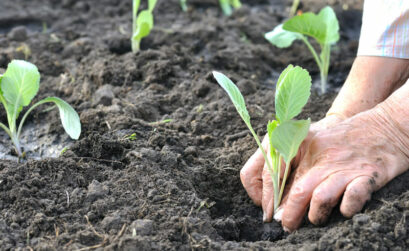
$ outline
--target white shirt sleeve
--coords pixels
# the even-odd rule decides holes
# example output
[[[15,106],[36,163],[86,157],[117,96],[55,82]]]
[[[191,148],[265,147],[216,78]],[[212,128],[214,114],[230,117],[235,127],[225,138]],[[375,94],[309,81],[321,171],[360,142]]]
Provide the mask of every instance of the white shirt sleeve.
[[[358,55],[367,56],[379,56],[401,58],[409,59],[409,0],[365,0],[363,11],[363,18],[358,50]]]

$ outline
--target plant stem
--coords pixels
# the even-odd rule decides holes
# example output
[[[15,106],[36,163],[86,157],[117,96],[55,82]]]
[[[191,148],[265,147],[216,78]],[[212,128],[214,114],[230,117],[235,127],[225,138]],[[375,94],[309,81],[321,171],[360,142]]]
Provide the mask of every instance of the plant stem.
[[[290,18],[294,16],[295,15],[299,5],[300,1],[301,0],[293,0],[293,1],[290,11],[289,16]]]
[[[321,70],[322,66],[322,63],[315,50],[312,46],[308,40],[305,36],[302,36],[301,39],[307,46],[310,51],[312,54],[320,70]]]
[[[321,88],[321,92],[323,95],[326,91],[327,77],[324,72],[325,71],[320,71]]]
[[[228,0],[221,0],[220,1],[219,0],[220,6],[223,12],[226,16],[230,16],[232,13],[233,12]]]
[[[0,128],[4,129],[6,132],[10,137],[11,138],[12,138],[12,134],[8,127],[2,123],[0,121]]]
[[[131,40],[132,50],[134,53],[138,51],[139,49],[139,41],[136,41],[134,38],[133,40],[133,35],[134,35],[137,28],[137,12],[140,4],[140,0],[133,0],[132,18],[132,29]]]
[[[14,145],[17,153],[19,158],[20,157],[24,154],[21,151],[20,143],[18,138],[16,134],[14,133],[11,138]]]
[[[290,163],[286,163],[286,165],[283,179],[281,185],[279,197],[279,202],[281,202],[282,197],[283,193],[287,178],[290,166]],[[281,159],[281,154],[280,156],[280,161]]]
[[[140,41],[138,40],[132,39],[132,52],[135,53],[139,51],[140,49]]]
[[[321,89],[323,95],[326,91],[326,87],[328,74],[330,61],[330,45],[328,44],[322,46],[321,58],[322,62],[322,66],[320,70],[321,82]]]
[[[186,0],[180,0],[180,4],[183,11],[186,12],[187,10]]]

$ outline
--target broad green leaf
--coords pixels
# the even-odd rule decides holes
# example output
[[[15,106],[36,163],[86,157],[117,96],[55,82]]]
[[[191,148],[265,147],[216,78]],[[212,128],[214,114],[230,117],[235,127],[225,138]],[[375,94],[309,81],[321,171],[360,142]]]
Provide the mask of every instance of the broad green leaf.
[[[36,66],[28,62],[21,60],[13,60],[8,65],[7,69],[3,76],[1,83],[1,88],[3,95],[7,102],[18,108],[20,107],[29,105],[34,96],[37,94],[39,87],[40,75]]]
[[[310,36],[314,38],[321,44],[325,44],[326,40],[326,27],[325,23],[323,23],[321,18],[313,13],[305,13],[294,17],[286,21],[283,25],[283,29],[288,31],[295,32]]]
[[[287,66],[287,68],[282,71],[277,81],[276,87],[276,91],[278,89],[283,82],[283,81],[287,75],[287,73],[293,69],[295,67],[291,64]]]
[[[62,125],[68,135],[73,139],[78,139],[80,135],[81,131],[81,125],[79,117],[77,113],[68,103],[61,99],[56,97],[49,97],[42,100],[41,100],[34,105],[32,106],[37,106],[37,105],[50,102],[55,103],[59,110]]]
[[[137,28],[134,34],[133,35],[133,39],[139,40],[143,38],[144,37],[148,36],[153,26],[153,17],[152,13],[146,10],[145,10],[141,12],[140,12],[137,19]]]
[[[148,9],[151,13],[152,12],[157,2],[157,0],[148,0]]]
[[[311,78],[308,72],[304,69],[298,66],[294,67],[291,64],[288,68],[283,71],[279,78],[276,89],[275,100],[276,116],[280,123],[287,121],[292,119],[299,114],[309,99],[311,86]]]
[[[318,15],[320,18],[322,22],[326,24],[326,34],[325,43],[328,44],[332,44],[336,43],[339,39],[339,26],[337,18],[335,13],[331,7],[327,6],[322,9]]]
[[[246,108],[245,101],[240,91],[234,83],[227,77],[223,74],[215,71],[213,71],[213,75],[214,77],[222,88],[226,91],[234,105],[237,111],[241,117],[248,126],[250,125],[250,117]]]
[[[271,143],[274,147],[283,157],[285,162],[288,163],[295,157],[298,151],[300,145],[306,137],[308,133],[310,124],[310,119],[306,120],[297,120],[299,121],[292,120],[286,121],[282,123],[271,133],[270,140]]]
[[[302,35],[294,32],[288,31],[283,29],[283,25],[281,24],[276,27],[272,31],[265,34],[265,38],[271,43],[279,48],[285,48],[290,47],[294,40],[299,39],[303,36]]]

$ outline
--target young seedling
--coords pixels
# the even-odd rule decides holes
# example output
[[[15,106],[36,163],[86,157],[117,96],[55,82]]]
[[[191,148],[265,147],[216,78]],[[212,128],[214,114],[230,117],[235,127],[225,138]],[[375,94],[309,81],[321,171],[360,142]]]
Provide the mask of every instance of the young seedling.
[[[183,11],[186,12],[188,8],[187,7],[187,2],[186,4],[187,0],[180,0],[180,5]]]
[[[222,88],[226,91],[239,114],[247,126],[255,140],[262,153],[268,168],[273,183],[274,195],[273,199],[274,205],[274,211],[276,211],[281,201],[289,170],[291,161],[296,155],[300,145],[307,135],[310,124],[310,119],[306,120],[294,120],[295,117],[300,114],[302,109],[309,99],[311,86],[311,78],[308,72],[300,67],[289,65],[281,74],[277,82],[275,96],[275,120],[270,121],[267,126],[267,130],[269,139],[269,146],[270,152],[267,154],[262,146],[260,141],[250,122],[250,116],[246,108],[245,102],[243,97],[236,85],[227,77],[221,73],[217,72],[213,72],[214,77]],[[282,162],[283,160],[285,164],[284,175],[280,183],[280,177]]]
[[[233,13],[233,8],[236,9],[237,9],[241,7],[241,3],[240,0],[219,0],[220,6],[224,14],[224,15],[229,16]]]
[[[0,127],[3,128],[10,137],[14,145],[16,151],[19,157],[25,156],[21,149],[20,141],[21,131],[24,123],[29,113],[38,106],[45,103],[53,103],[58,107],[63,128],[72,139],[78,139],[81,132],[81,126],[78,114],[76,112],[70,105],[60,98],[54,97],[48,97],[36,103],[29,108],[20,121],[19,125],[17,127],[17,119],[24,106],[28,106],[36,95],[39,89],[40,75],[36,66],[28,62],[21,60],[14,60],[9,63],[6,71],[0,78],[0,101],[3,105],[7,115],[8,127],[4,124],[0,122]]]
[[[153,17],[153,10],[156,4],[157,0],[148,0],[148,9],[142,11],[138,13],[139,6],[140,4],[140,0],[133,0],[133,10],[132,15],[133,13],[132,36],[131,40],[132,46],[132,50],[134,53],[140,50],[140,45],[142,38],[148,36],[153,28],[154,24]]]
[[[298,16],[293,17],[282,24],[278,25],[274,30],[265,34],[265,38],[274,45],[280,48],[285,48],[290,47],[294,40],[299,39],[304,42],[312,54],[320,70],[321,84],[321,89],[322,93],[325,93],[330,60],[331,45],[335,44],[339,39],[339,25],[335,13],[331,7],[327,6],[320,11],[318,15],[311,13],[304,13]],[[320,57],[308,40],[307,36],[314,38],[320,46],[321,50]]]

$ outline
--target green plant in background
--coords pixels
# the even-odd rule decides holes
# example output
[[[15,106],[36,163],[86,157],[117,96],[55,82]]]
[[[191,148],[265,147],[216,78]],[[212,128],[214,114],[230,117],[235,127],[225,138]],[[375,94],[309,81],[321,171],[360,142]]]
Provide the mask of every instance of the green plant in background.
[[[311,78],[308,72],[300,67],[290,65],[281,73],[277,82],[275,96],[275,120],[269,122],[267,126],[270,148],[269,156],[271,159],[271,163],[260,141],[250,122],[250,116],[246,108],[245,102],[243,97],[236,85],[227,77],[221,73],[217,72],[213,72],[214,77],[222,88],[226,91],[239,114],[249,129],[262,153],[267,165],[273,182],[274,194],[274,211],[276,211],[281,201],[291,161],[295,157],[302,142],[308,134],[310,123],[310,119],[306,120],[294,120],[295,117],[300,114],[302,109],[309,99],[311,86]],[[280,183],[280,177],[282,162],[283,160],[285,163],[284,175]]]
[[[183,11],[186,12],[188,8],[187,7],[187,0],[180,0],[180,5]]]
[[[220,6],[224,14],[224,15],[229,16],[233,13],[233,8],[236,9],[237,9],[241,7],[241,3],[240,0],[219,0]]]
[[[38,106],[45,103],[53,103],[58,107],[63,128],[72,139],[78,139],[81,132],[81,126],[79,117],[75,110],[70,105],[60,98],[54,97],[48,97],[37,102],[29,108],[20,121],[20,122],[17,128],[17,119],[24,106],[28,106],[36,95],[39,89],[40,75],[36,66],[28,62],[21,60],[14,60],[9,63],[6,71],[0,78],[0,101],[3,105],[7,115],[8,127],[4,124],[0,122],[0,127],[3,128],[10,137],[15,147],[17,153],[19,157],[25,156],[21,150],[20,139],[22,127],[29,113]]]
[[[132,32],[132,36],[131,40],[132,44],[132,50],[134,53],[140,50],[140,45],[142,38],[148,36],[153,28],[154,24],[153,17],[153,10],[156,4],[157,0],[148,0],[148,9],[142,11],[138,13],[139,6],[140,4],[140,0],[133,0],[133,9],[132,16],[133,14]]]
[[[295,15],[299,5],[300,1],[301,0],[293,0],[292,6],[291,6],[290,10],[289,17],[293,17]]]
[[[339,25],[335,13],[331,7],[327,6],[320,11],[318,15],[311,13],[304,13],[301,15],[293,17],[282,24],[278,25],[274,30],[265,34],[265,38],[274,45],[280,48],[285,48],[290,47],[294,40],[299,39],[305,43],[312,54],[320,70],[321,84],[321,92],[325,94],[330,60],[331,45],[335,44],[339,39]],[[314,38],[316,42],[320,45],[321,50],[320,57],[308,40],[307,36]]]

